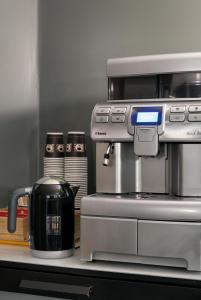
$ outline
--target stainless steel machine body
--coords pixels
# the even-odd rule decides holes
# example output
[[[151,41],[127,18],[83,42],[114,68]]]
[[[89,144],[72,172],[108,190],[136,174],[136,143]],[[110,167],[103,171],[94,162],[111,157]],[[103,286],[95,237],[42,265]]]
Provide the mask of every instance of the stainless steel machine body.
[[[94,259],[185,267],[189,270],[201,271],[201,135],[201,53],[182,54],[158,55],[108,60],[107,68],[109,99],[106,103],[97,104],[93,110],[91,124],[91,137],[96,143],[96,194],[84,197],[81,204],[81,259],[90,261]]]

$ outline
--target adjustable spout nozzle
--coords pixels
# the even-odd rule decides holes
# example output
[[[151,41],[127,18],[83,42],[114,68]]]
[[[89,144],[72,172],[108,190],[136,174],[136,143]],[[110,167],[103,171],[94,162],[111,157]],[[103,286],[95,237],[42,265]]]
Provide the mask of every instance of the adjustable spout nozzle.
[[[104,155],[103,166],[108,166],[110,161],[110,155],[113,153],[114,145],[111,141],[111,143],[109,143],[105,154]]]

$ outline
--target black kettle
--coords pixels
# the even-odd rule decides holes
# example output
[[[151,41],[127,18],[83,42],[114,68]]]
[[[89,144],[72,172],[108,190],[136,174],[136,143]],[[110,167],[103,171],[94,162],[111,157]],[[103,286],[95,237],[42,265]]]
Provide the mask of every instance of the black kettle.
[[[55,177],[43,177],[36,182],[33,187],[17,189],[13,193],[8,206],[8,231],[12,233],[16,231],[16,213],[18,198],[27,195],[29,196],[29,219],[30,249],[32,255],[41,258],[62,258],[70,256],[73,254],[74,242],[74,198],[79,188],[78,186],[71,187],[65,180]]]

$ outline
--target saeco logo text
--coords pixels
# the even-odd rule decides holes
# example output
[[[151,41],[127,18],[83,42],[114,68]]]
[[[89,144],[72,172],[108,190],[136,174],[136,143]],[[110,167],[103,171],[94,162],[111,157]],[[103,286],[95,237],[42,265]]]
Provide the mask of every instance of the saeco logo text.
[[[104,136],[108,134],[105,132],[95,132],[95,135],[104,135]]]

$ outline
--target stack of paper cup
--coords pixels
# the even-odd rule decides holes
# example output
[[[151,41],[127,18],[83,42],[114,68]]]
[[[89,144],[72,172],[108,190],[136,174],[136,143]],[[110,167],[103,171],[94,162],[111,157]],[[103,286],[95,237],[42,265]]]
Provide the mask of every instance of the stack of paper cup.
[[[77,194],[75,198],[75,209],[80,209],[80,205],[81,199],[82,197],[87,195],[88,175],[88,162],[86,154],[85,132],[71,132],[73,131],[69,132],[68,131],[66,148],[64,162],[64,177],[65,179],[69,184],[79,186],[79,189]]]
[[[56,133],[48,132],[46,135],[45,155],[44,158],[43,162],[44,166],[44,176],[55,176],[63,178],[64,176],[64,140],[63,133],[57,132]]]

